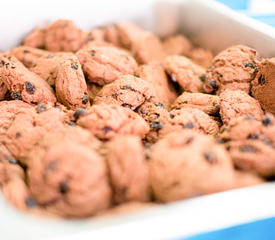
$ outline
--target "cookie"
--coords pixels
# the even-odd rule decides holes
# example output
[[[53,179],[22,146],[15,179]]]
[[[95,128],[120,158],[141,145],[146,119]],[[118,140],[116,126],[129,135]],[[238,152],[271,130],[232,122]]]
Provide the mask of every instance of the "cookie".
[[[51,53],[47,51],[31,47],[25,46],[19,46],[8,51],[7,54],[7,55],[11,55],[15,57],[21,62],[23,63],[25,67],[30,68],[34,65],[36,64],[37,60],[41,57],[46,57],[50,55]]]
[[[266,114],[260,121],[250,116],[244,117],[236,121],[232,125],[227,127],[220,135],[221,139],[226,142],[227,147],[236,167],[244,171],[248,171],[253,172],[261,176],[269,178],[275,175],[275,132],[275,120],[274,116],[270,114]]]
[[[168,106],[176,99],[177,95],[176,91],[174,87],[170,81],[169,81],[163,68],[161,64],[157,62],[151,62],[148,64],[142,65],[137,69],[136,74],[139,77],[149,82],[155,87],[156,91],[156,95],[159,101],[163,103],[167,106]]]
[[[180,34],[172,36],[171,36],[164,40],[162,44],[163,44],[164,51],[165,51],[167,55],[184,55],[184,56],[188,55],[192,48],[192,44],[184,35]]]
[[[45,29],[41,28],[36,28],[30,32],[24,39],[23,41],[23,45],[30,47],[37,48],[44,48],[45,46]]]
[[[166,71],[170,76],[172,81],[176,82],[180,85],[183,90],[190,92],[201,92],[202,90],[202,82],[200,78],[201,75],[204,74],[205,70],[201,67],[192,62],[191,60],[183,56],[170,56],[166,58],[164,65]]]
[[[98,93],[94,100],[94,104],[114,104],[123,106],[134,110],[146,102],[156,102],[158,101],[154,87],[149,82],[137,77],[130,75],[123,75],[117,79],[113,82],[104,86]]]
[[[223,147],[215,142],[215,139],[210,136],[205,135],[192,130],[183,130],[171,134],[160,140],[152,147],[150,166],[150,174],[153,191],[157,200],[163,202],[170,202],[203,195],[226,190],[231,189],[234,183],[234,169],[229,155]]]
[[[105,140],[111,139],[115,136],[119,134],[129,134],[136,135],[140,137],[144,137],[144,136],[149,130],[148,124],[136,113],[126,108],[116,105],[105,105],[94,105],[88,109],[88,114],[78,117],[77,124],[82,127],[89,130],[93,134],[100,139]]]
[[[18,113],[10,123],[7,129],[3,138],[3,143],[16,159],[25,164],[29,162],[28,155],[31,150],[41,139],[48,131],[62,127],[65,123],[69,122],[69,119],[65,112],[57,108],[53,108],[49,106],[44,106],[39,105],[26,113]]]
[[[12,99],[25,101],[25,102],[34,104],[45,103],[53,104],[57,101],[52,90],[46,81],[45,81],[37,75],[31,72],[22,64],[14,57],[7,57],[9,56],[0,55],[1,62],[0,66],[2,69],[2,74],[1,79],[5,84],[9,91]]]
[[[88,80],[99,85],[103,85],[111,82],[117,79],[119,76],[127,74],[133,74],[137,66],[136,62],[130,54],[123,50],[114,47],[104,46],[93,46],[89,48],[84,48],[77,52],[77,56],[82,66],[84,72],[87,76]]]
[[[260,103],[262,107],[265,111],[270,112],[275,115],[275,111],[274,90],[275,86],[273,81],[275,74],[275,58],[271,58],[269,59],[263,59],[258,65],[258,72],[255,78],[252,82],[252,94]]]
[[[211,65],[213,58],[213,53],[209,50],[202,48],[195,48],[191,50],[187,56],[195,63],[205,68],[209,67]]]
[[[78,29],[72,21],[68,20],[57,20],[48,27],[46,28],[45,33],[45,46],[46,50],[54,52],[63,51],[71,52],[75,52],[79,50],[83,44],[83,36],[82,31]]]
[[[145,32],[138,36],[132,44],[131,51],[138,63],[142,64],[146,64],[152,61],[158,61],[162,62],[165,59],[166,55],[162,46],[161,42],[155,35],[150,32]]]
[[[1,72],[1,68],[0,70],[0,101],[5,100],[6,96],[8,93],[8,89],[5,84],[1,79],[1,74],[2,76]]]
[[[55,82],[57,75],[57,69],[63,61],[70,58],[74,58],[74,55],[71,53],[56,53],[54,54],[50,54],[43,56],[39,57],[35,62],[29,69],[31,71],[38,75],[43,79],[51,86],[55,86]]]
[[[223,91],[220,96],[220,115],[222,120],[224,124],[230,124],[230,122],[234,122],[235,121],[239,118],[247,115],[251,115],[256,119],[260,120],[263,115],[263,112],[259,103],[257,100],[249,96],[246,92],[239,90],[232,90],[226,89],[228,90]]]
[[[115,203],[121,203],[131,201],[138,201],[145,202],[150,200],[150,192],[148,164],[145,159],[144,151],[142,145],[141,140],[138,136],[128,135],[120,136],[118,135],[108,142],[106,146],[107,150],[107,155],[106,157],[109,171],[110,179],[112,184],[114,195],[114,199]]]
[[[172,109],[178,109],[186,107],[192,108],[196,108],[201,110],[207,114],[214,114],[218,112],[219,112],[220,106],[220,100],[219,96],[201,93],[192,93],[184,92],[178,97],[172,105]]]
[[[255,77],[256,71],[256,64],[258,61],[258,55],[257,51],[253,49],[243,45],[237,45],[228,48],[219,53],[213,60],[211,65],[208,69],[206,74],[204,86],[204,90],[208,93],[214,92],[221,93],[224,89],[237,90],[242,90],[249,93],[250,89],[251,82]]]
[[[93,215],[100,211],[109,207],[111,199],[111,190],[108,181],[106,165],[103,158],[93,150],[83,145],[65,142],[50,146],[45,152],[43,149],[38,149],[30,165],[28,172],[30,191],[38,203],[46,207],[48,211],[64,217],[85,217]]]
[[[103,87],[99,85],[94,83],[87,82],[86,85],[87,83],[87,89],[89,100],[92,104],[94,100],[97,95],[102,88]]]
[[[81,107],[85,107],[89,106],[89,99],[87,91],[87,87],[84,75],[79,61],[75,55],[70,58],[63,60],[57,68],[56,78],[55,83],[56,94],[58,101],[64,105],[69,109],[76,109]]]

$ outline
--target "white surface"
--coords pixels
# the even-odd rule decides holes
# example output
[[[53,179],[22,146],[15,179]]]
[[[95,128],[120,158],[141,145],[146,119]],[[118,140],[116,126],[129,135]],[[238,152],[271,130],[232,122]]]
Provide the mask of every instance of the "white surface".
[[[154,0],[138,1],[108,1],[104,0],[96,1],[80,0],[76,1],[54,0],[41,1],[29,0],[19,1],[12,0],[1,2],[0,29],[0,48],[6,49],[17,44],[22,37],[35,26],[61,17],[75,20],[79,26],[87,29],[91,27],[109,22],[124,20],[134,20],[149,29],[154,29],[163,35],[176,30],[180,24],[182,31],[205,46],[218,51],[232,44],[242,42],[257,48],[265,55],[274,54],[275,33],[274,29],[238,14],[211,1],[199,0],[171,1],[159,5],[157,19],[162,18],[154,28],[153,14],[155,9],[153,7]],[[49,220],[35,218],[16,211],[6,204],[0,196],[0,239],[16,240],[59,239],[65,240],[78,239],[162,239],[191,234],[267,217],[275,216],[274,204],[275,200],[274,184],[266,184],[266,185],[216,194],[177,203],[133,215],[103,220],[71,221]],[[168,25],[167,21],[172,21]]]

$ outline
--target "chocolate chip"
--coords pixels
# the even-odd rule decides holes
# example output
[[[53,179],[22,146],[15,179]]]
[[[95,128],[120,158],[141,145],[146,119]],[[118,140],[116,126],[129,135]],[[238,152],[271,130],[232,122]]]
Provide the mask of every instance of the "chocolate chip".
[[[245,64],[245,67],[248,67],[254,69],[255,67],[253,63],[251,62],[249,62]]]
[[[155,106],[160,107],[164,107],[164,106],[160,101],[159,103],[155,103]]]
[[[264,75],[261,75],[258,80],[258,83],[262,85],[265,84],[266,81],[264,77],[262,76]]]
[[[172,119],[176,116],[174,114],[170,114],[170,118]]]
[[[273,125],[273,123],[271,119],[268,117],[266,115],[262,121],[262,124],[265,126],[269,126]]]
[[[29,94],[34,94],[35,90],[35,86],[30,82],[26,82],[25,84],[26,90]]]
[[[210,80],[209,83],[211,87],[215,90],[219,89],[218,88],[217,84],[215,80]]]
[[[21,137],[21,133],[19,132],[18,131],[15,135],[16,139],[17,138]]]
[[[30,196],[25,199],[25,204],[28,208],[32,208],[37,206],[37,201],[32,197]]]
[[[91,56],[95,56],[96,51],[94,50],[91,51]]]
[[[206,79],[206,75],[204,74],[199,77],[202,82],[204,83]]]
[[[69,190],[70,190],[68,185],[66,185],[68,184],[64,182],[60,182],[59,187],[59,192],[64,195],[65,194],[69,192]]]
[[[18,164],[18,161],[13,158],[8,157],[7,159],[6,157],[6,161],[11,164]]]
[[[105,134],[113,130],[111,127],[107,126],[103,127],[102,130],[103,130]]]
[[[193,123],[192,122],[188,122],[182,127],[185,129],[191,129],[195,127]]]
[[[221,144],[225,143],[226,142],[225,139],[217,138],[216,141],[216,143]]]
[[[154,113],[155,117],[155,119],[160,117],[160,114],[158,113]]]
[[[153,121],[155,122],[151,122],[150,125],[151,128],[159,130],[160,129],[162,129],[163,125],[162,123],[158,121]]]
[[[89,114],[87,110],[83,108],[78,108],[78,110],[77,108],[73,114],[74,119],[77,120],[81,117],[84,116],[88,115]]]
[[[47,110],[46,106],[43,104],[38,104],[36,108],[37,113],[39,113],[43,112]]]
[[[76,71],[78,69],[78,65],[77,64],[73,64],[72,66],[71,64],[71,68],[75,69]]]
[[[217,160],[216,155],[212,152],[208,151],[210,152],[207,152],[203,153],[204,158],[210,163],[212,164],[217,162]]]
[[[252,133],[248,135],[248,139],[253,139],[251,140],[259,139],[260,135],[259,133]]]
[[[12,99],[17,100],[22,100],[22,97],[20,93],[12,93],[11,96]]]
[[[133,88],[129,85],[125,85],[121,88],[124,90],[128,89],[132,89]]]
[[[87,104],[89,100],[88,96],[87,95],[83,95],[82,99],[82,103],[85,104]]]
[[[258,149],[253,146],[249,145],[244,145],[240,147],[240,151],[243,152],[250,152],[254,153],[258,152]]]
[[[130,110],[132,106],[130,104],[124,103],[120,106],[130,108]]]

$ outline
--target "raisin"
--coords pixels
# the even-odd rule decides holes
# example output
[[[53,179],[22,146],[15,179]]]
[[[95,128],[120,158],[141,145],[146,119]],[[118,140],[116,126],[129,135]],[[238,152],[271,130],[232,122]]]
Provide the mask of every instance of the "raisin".
[[[18,161],[13,158],[8,158],[10,157],[6,158],[6,161],[11,164],[18,164]]]
[[[17,132],[15,136],[17,138],[21,137],[21,133],[19,132]]]
[[[35,90],[35,86],[30,82],[27,81],[25,84],[26,90],[29,94],[34,94]]]
[[[269,126],[273,125],[273,123],[269,117],[268,119],[267,115],[262,121],[262,124],[265,126]]]
[[[212,152],[205,152],[203,155],[206,160],[210,163],[212,164],[217,162],[217,160],[216,155]]]
[[[193,143],[194,137],[192,136],[188,138],[186,142],[186,144],[190,144],[192,141]]]
[[[96,51],[94,50],[91,51],[91,56],[95,56]]]
[[[203,82],[204,83],[206,79],[206,75],[204,74],[199,77],[202,83]]]
[[[187,122],[184,126],[183,128],[186,129],[191,129],[195,127],[195,125],[191,122]]]
[[[70,190],[68,185],[66,185],[68,184],[64,182],[60,182],[59,187],[59,191],[61,194],[65,194],[69,192],[69,190]]]
[[[72,66],[71,64],[71,68],[75,69],[76,71],[78,69],[78,65],[77,64],[73,64]]]
[[[225,139],[217,138],[216,141],[216,143],[221,144],[225,143]]]
[[[28,50],[24,50],[23,53],[26,54],[30,52]]]
[[[82,99],[82,103],[85,104],[87,104],[89,100],[88,96],[87,95],[83,95]]]
[[[129,85],[125,85],[121,88],[124,90],[128,89],[132,89],[133,88]]]
[[[37,201],[32,197],[30,196],[25,199],[25,203],[28,208],[32,208],[37,206]]]
[[[261,134],[255,133],[250,134],[248,135],[248,139],[253,139],[251,140],[259,139],[260,135]]]
[[[215,90],[219,89],[218,88],[217,84],[215,80],[210,80],[209,83],[211,87]]]
[[[76,109],[73,115],[74,119],[77,121],[80,117],[88,115],[88,111],[86,109],[82,108],[77,108],[79,109]]]
[[[43,104],[38,104],[36,108],[37,113],[39,113],[43,112],[47,110],[46,106]]]
[[[20,93],[12,93],[11,96],[12,99],[17,100],[22,100],[22,97]]]
[[[155,119],[160,117],[160,114],[158,113],[154,113],[155,117]]]
[[[170,118],[172,119],[176,116],[174,114],[170,114]]]
[[[243,152],[250,152],[254,153],[258,152],[258,149],[253,146],[249,145],[244,145],[240,147],[240,151]]]
[[[130,108],[131,110],[131,105],[126,103],[124,103],[120,106]]]
[[[265,84],[266,81],[264,77],[262,76],[264,75],[261,75],[258,80],[258,83],[262,85]]]
[[[162,129],[163,125],[161,122],[155,121],[153,122],[151,122],[150,125],[151,128],[159,130],[160,129]]]
[[[253,63],[251,62],[249,62],[245,64],[246,69],[248,67],[254,69],[255,67]]]
[[[106,126],[101,129],[105,132],[103,133],[107,133],[113,130],[111,127],[107,126]]]
[[[155,106],[158,107],[163,107],[165,106],[161,103],[155,103]]]

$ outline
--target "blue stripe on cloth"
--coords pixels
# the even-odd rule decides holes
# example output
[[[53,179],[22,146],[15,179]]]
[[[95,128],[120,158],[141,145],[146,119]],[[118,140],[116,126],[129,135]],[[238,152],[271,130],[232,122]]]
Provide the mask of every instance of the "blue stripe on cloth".
[[[207,233],[200,234],[189,237],[183,238],[177,238],[177,240],[233,240],[274,240],[275,238],[275,218],[273,217],[274,218],[270,218],[248,223],[243,224],[223,229]]]

